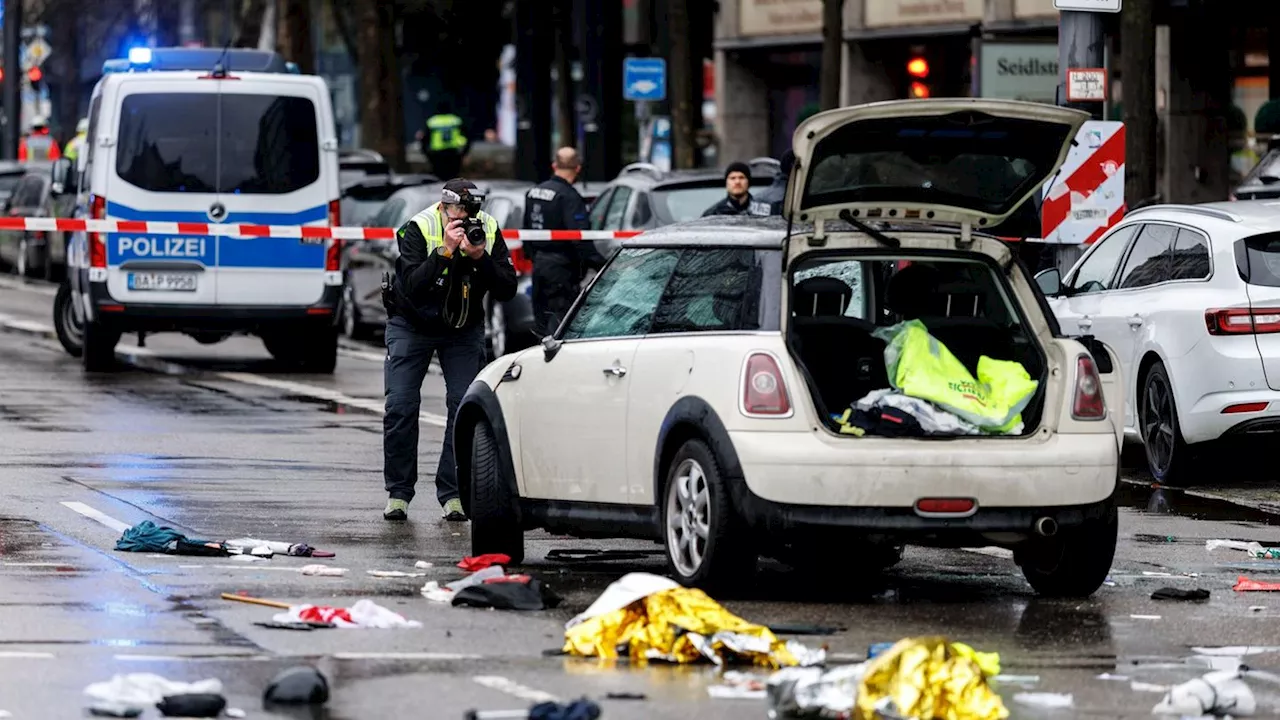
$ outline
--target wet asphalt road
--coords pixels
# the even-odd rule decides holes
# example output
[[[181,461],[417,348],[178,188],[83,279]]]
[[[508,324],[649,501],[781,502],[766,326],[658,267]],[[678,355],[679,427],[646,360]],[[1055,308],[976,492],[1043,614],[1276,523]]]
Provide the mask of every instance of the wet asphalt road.
[[[613,667],[543,655],[561,644],[564,621],[586,607],[610,581],[631,570],[662,572],[660,559],[569,565],[546,561],[547,549],[583,547],[655,549],[644,543],[590,543],[540,534],[531,538],[528,568],[567,598],[556,611],[521,613],[457,609],[428,602],[417,592],[425,580],[451,581],[465,574],[452,566],[469,550],[465,527],[441,522],[426,481],[405,525],[381,520],[381,356],[377,347],[345,350],[334,377],[278,374],[258,341],[242,338],[207,347],[178,336],[152,336],[144,352],[121,347],[132,363],[113,374],[89,377],[40,328],[49,324],[50,289],[0,285],[0,439],[0,709],[19,719],[84,718],[83,686],[121,672],[152,672],[183,681],[217,677],[224,682],[230,702],[253,718],[284,717],[263,711],[260,692],[276,670],[311,662],[329,675],[334,695],[326,710],[305,718],[461,718],[465,710],[525,708],[535,693],[600,699],[606,718],[764,718],[763,700],[711,700],[705,688],[717,680],[708,668]],[[804,576],[770,564],[753,594],[720,600],[741,616],[764,624],[815,623],[843,628],[831,636],[798,638],[852,661],[873,644],[912,635],[941,634],[1002,655],[1005,674],[1038,676],[1038,681],[999,687],[1015,718],[1148,717],[1159,694],[1095,676],[1107,672],[1163,686],[1201,674],[1192,646],[1280,645],[1280,596],[1230,590],[1239,575],[1280,581],[1280,564],[1203,548],[1206,539],[1231,538],[1280,545],[1280,532],[1267,513],[1170,491],[1130,486],[1121,520],[1121,543],[1110,584],[1086,603],[1036,600],[1005,552],[908,550],[905,561],[879,578],[845,574],[835,547],[828,574]],[[280,557],[259,563],[114,552],[115,523],[134,524],[144,519],[210,539],[248,535],[308,543],[338,553],[325,563],[351,570],[342,578],[301,576],[295,569],[314,561]],[[332,630],[305,633],[256,627],[275,611],[221,600],[220,592],[241,592],[287,602],[347,605],[366,596],[425,625],[406,631]],[[444,413],[442,379],[433,373],[424,389],[423,474],[430,478],[441,430],[428,422]],[[1048,711],[1015,704],[1014,693],[1073,693],[1074,710]],[[1162,586],[1209,588],[1213,597],[1203,604],[1152,601],[1149,593]],[[1272,491],[1254,485],[1210,493],[1265,507]],[[426,578],[376,579],[366,570],[413,570],[418,559],[434,563]],[[1258,687],[1261,715],[1280,713],[1280,695]],[[1280,671],[1280,652],[1248,658],[1257,667]],[[609,692],[644,693],[648,700],[606,700]],[[486,676],[507,679],[506,691],[475,681]]]

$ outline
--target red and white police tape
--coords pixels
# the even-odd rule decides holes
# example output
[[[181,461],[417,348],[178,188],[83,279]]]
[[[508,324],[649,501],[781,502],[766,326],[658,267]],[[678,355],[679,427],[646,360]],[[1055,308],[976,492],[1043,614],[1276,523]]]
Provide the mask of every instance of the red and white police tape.
[[[93,233],[139,233],[163,235],[192,235],[238,237],[268,237],[322,240],[326,239],[388,241],[395,240],[396,228],[260,225],[116,220],[112,219],[92,219],[0,217],[0,231],[88,232]],[[641,235],[642,231],[634,230],[624,231],[518,230],[502,229],[502,235],[512,249],[527,241],[621,240]],[[1039,238],[1024,238],[1030,242],[1044,242]],[[1018,238],[1004,237],[1005,241],[1018,241]]]

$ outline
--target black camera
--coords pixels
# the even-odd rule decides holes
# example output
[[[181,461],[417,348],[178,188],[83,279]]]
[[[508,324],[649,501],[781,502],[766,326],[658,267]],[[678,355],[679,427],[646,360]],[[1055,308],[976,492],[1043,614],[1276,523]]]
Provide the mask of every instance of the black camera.
[[[486,238],[485,225],[482,219],[471,217],[462,220],[462,228],[464,232],[468,243],[474,247],[482,247],[486,245]]]

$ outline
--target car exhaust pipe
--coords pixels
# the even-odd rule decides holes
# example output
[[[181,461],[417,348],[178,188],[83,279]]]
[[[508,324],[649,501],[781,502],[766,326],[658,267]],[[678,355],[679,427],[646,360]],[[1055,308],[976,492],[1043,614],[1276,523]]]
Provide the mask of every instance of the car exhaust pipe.
[[[1040,518],[1035,522],[1034,527],[1035,532],[1042,537],[1051,537],[1057,534],[1058,526],[1056,520],[1051,517],[1046,516]]]

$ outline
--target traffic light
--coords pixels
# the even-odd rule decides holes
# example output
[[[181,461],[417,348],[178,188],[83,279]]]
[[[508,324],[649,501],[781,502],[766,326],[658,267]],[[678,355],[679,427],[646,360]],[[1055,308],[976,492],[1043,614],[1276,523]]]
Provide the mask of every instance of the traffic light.
[[[29,80],[33,86],[39,84],[43,78],[43,71],[38,67],[33,67],[28,70],[27,75]]]
[[[911,98],[927,98],[931,96],[931,90],[927,81],[930,74],[930,66],[927,58],[920,54],[913,54],[908,60],[906,68],[908,75],[911,79],[909,86],[909,94]]]

